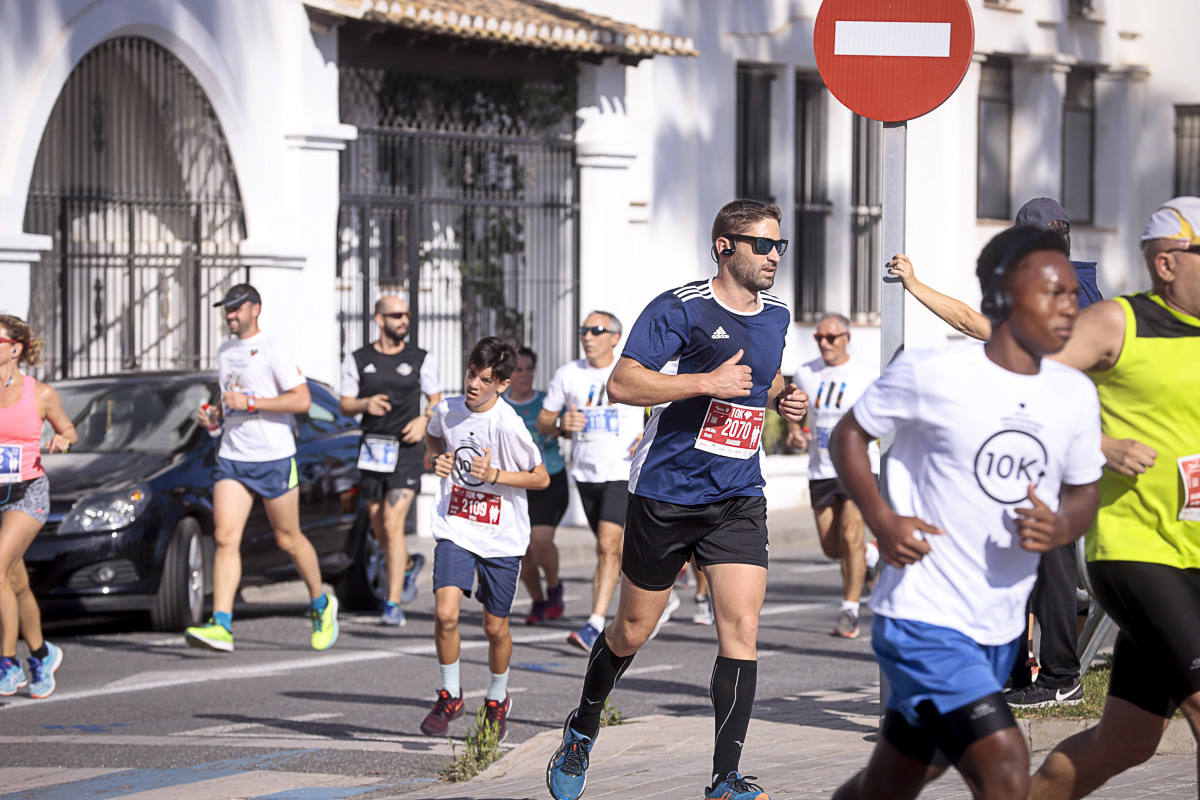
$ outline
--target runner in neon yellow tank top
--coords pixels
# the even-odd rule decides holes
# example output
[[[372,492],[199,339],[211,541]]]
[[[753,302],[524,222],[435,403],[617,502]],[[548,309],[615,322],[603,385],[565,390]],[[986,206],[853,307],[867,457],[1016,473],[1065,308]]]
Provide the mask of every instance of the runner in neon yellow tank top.
[[[1089,571],[1098,601],[1121,628],[1116,644],[1108,699],[1099,725],[1065,740],[1049,755],[1033,779],[1030,799],[1079,798],[1101,786],[1105,781],[1152,756],[1170,717],[1179,706],[1200,740],[1200,650],[1200,487],[1200,197],[1177,197],[1154,211],[1141,238],[1154,290],[1099,303],[1080,315],[1073,337],[1057,359],[1088,372],[1096,384],[1102,407],[1103,447],[1108,466],[1101,481],[1101,506],[1095,523],[1087,535]]]

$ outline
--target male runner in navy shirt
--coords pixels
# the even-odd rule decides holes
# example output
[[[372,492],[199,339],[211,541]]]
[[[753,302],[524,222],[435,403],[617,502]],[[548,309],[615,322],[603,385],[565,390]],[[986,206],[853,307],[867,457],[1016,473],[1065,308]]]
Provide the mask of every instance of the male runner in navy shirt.
[[[598,732],[603,703],[639,648],[646,642],[667,603],[677,573],[693,555],[709,581],[718,632],[719,650],[710,685],[716,720],[713,778],[705,797],[732,800],[766,800],[768,795],[737,772],[755,694],[758,615],[765,597],[767,557],[766,506],[759,457],[765,410],[773,407],[787,419],[799,423],[808,408],[808,397],[793,384],[785,387],[779,370],[790,313],[783,301],[764,291],[772,286],[787,241],[780,238],[780,210],[774,205],[740,199],[724,206],[713,221],[712,256],[719,266],[716,277],[683,285],[654,298],[635,323],[607,387],[613,402],[654,407],[631,467],[619,607],[615,620],[595,639],[578,708],[567,717],[562,744],[547,767],[547,786],[555,800],[576,800],[584,791],[590,749]]]

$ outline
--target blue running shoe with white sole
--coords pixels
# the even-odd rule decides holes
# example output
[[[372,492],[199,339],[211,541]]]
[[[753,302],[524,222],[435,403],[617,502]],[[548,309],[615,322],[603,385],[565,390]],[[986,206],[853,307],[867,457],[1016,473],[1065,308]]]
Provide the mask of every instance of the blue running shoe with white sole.
[[[590,752],[594,743],[593,739],[574,730],[571,726],[577,712],[572,711],[564,724],[563,743],[556,751],[547,766],[546,783],[551,796],[555,800],[577,800],[584,792]]]
[[[29,670],[30,680],[29,689],[30,697],[34,699],[42,699],[50,696],[56,688],[55,673],[61,664],[63,657],[63,650],[49,642],[45,642],[48,652],[45,658],[41,659],[31,656],[27,660]]]
[[[768,794],[759,786],[750,781],[756,780],[755,776],[743,776],[735,771],[730,771],[724,779],[706,791],[705,800],[769,800]]]
[[[412,565],[406,571],[400,600],[401,604],[409,604],[415,599],[418,593],[417,577],[426,560],[423,554],[415,553],[412,556]]]
[[[28,685],[28,680],[17,659],[3,656],[0,660],[0,696],[12,696],[20,689]]]
[[[575,645],[581,649],[584,653],[590,654],[592,648],[601,631],[590,623],[585,623],[585,625],[569,634],[567,638],[567,642]]]
[[[398,604],[390,603],[385,603],[380,619],[381,624],[385,625],[398,627],[406,625],[407,620],[405,614]]]

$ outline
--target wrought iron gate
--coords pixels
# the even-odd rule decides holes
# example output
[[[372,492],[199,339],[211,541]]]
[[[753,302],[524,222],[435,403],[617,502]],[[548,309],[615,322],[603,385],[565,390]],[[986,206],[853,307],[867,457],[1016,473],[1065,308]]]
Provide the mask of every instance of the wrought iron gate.
[[[50,116],[37,156],[26,208],[25,230],[53,236],[54,246],[32,273],[30,323],[46,341],[44,376],[71,377],[132,369],[192,369],[211,366],[225,329],[210,305],[231,285],[248,277],[238,261],[238,243],[245,237],[242,209],[234,170],[218,120],[202,89],[183,64],[159,45],[138,36],[108,40],[85,55],[69,77]]]
[[[342,153],[336,284],[343,356],[376,337],[372,314],[375,299],[389,293],[407,297],[413,314],[410,339],[433,353],[446,389],[460,389],[466,353],[477,339],[487,335],[504,335],[534,348],[539,354],[538,381],[545,386],[555,366],[575,357],[577,316],[577,177],[572,130],[574,87],[516,79],[499,80],[426,75],[344,66],[341,71],[342,120],[358,126],[358,138]]]

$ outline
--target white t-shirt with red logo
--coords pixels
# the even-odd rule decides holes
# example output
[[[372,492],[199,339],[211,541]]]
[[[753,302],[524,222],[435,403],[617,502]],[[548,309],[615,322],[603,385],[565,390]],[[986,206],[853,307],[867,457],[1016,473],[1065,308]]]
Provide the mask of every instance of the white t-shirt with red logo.
[[[221,344],[218,351],[219,380],[222,392],[239,392],[257,398],[272,398],[305,383],[305,377],[289,349],[277,337],[261,332],[245,339],[231,338]],[[251,412],[223,407],[223,433],[219,453],[220,457],[237,461],[260,462],[276,460],[293,456],[296,452],[291,413],[257,411]]]
[[[530,528],[525,490],[501,484],[488,484],[469,475],[471,459],[490,449],[492,466],[507,472],[528,472],[542,462],[541,453],[520,416],[501,398],[486,412],[471,412],[460,395],[438,402],[428,427],[428,435],[443,439],[446,451],[454,454],[455,462],[451,476],[442,479],[432,521],[432,531],[436,539],[446,539],[481,557],[488,558],[524,555],[529,544]]]

